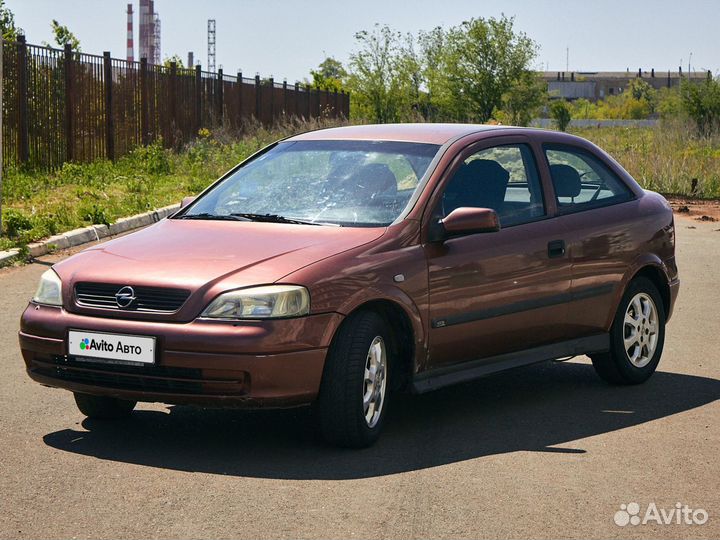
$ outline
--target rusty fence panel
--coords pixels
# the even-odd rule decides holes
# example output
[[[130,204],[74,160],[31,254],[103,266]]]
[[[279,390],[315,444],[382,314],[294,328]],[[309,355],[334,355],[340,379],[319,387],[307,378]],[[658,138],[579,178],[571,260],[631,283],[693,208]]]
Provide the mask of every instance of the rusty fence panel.
[[[160,141],[167,148],[179,149],[196,137],[201,128],[239,133],[249,124],[260,122],[267,126],[295,117],[307,120],[320,117],[345,118],[349,116],[349,94],[324,91],[297,83],[289,84],[268,79],[242,77],[242,73],[228,74],[203,71],[199,66],[188,69],[172,64],[164,66],[112,58],[109,53],[97,55],[28,44],[22,35],[17,42],[2,41],[1,52],[3,62],[1,148],[3,170],[16,167],[44,170],[58,169],[66,162],[89,162],[99,159],[117,159],[130,153],[136,147]]]

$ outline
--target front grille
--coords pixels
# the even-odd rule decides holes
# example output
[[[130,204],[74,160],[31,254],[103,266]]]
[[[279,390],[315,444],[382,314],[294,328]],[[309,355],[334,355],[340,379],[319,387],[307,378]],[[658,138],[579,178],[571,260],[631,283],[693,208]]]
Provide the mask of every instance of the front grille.
[[[167,313],[171,313],[177,311],[187,299],[190,293],[185,289],[133,286],[135,300],[127,307],[120,308],[116,299],[116,294],[125,287],[113,284],[90,283],[84,282],[75,284],[75,295],[76,303],[81,306],[116,310]]]
[[[79,362],[72,357],[58,357],[44,361],[36,359],[33,363],[32,370],[40,375],[71,382],[106,388],[149,392],[206,395],[239,395],[246,392],[244,379],[218,379],[204,378],[201,369],[154,366],[133,366],[93,363],[83,361]]]

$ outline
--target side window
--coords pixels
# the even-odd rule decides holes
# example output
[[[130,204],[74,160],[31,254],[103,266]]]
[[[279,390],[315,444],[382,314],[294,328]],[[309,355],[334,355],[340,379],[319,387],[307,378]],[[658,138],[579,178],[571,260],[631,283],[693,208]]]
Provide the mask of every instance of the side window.
[[[443,194],[441,214],[445,216],[457,208],[464,207],[490,208],[496,211],[502,227],[524,223],[545,215],[541,186],[531,150],[525,144],[498,146],[480,151],[467,158],[451,179]]]
[[[602,206],[626,201],[632,199],[632,192],[604,163],[586,151],[568,147],[546,147],[545,151],[547,158],[556,198],[560,211],[569,211],[580,210],[586,207]]]

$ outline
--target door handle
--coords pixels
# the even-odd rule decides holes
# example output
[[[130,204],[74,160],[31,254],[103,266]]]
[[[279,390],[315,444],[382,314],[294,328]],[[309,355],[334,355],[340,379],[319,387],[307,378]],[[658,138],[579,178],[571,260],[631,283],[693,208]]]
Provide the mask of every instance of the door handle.
[[[548,258],[554,258],[563,257],[566,252],[566,248],[564,240],[553,240],[548,243]]]

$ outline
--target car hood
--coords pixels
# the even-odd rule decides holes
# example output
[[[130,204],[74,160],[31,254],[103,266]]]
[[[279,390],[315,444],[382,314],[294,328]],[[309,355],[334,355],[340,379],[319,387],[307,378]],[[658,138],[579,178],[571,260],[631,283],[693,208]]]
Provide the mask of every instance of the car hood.
[[[297,270],[312,263],[372,241],[382,236],[387,228],[360,228],[249,222],[182,220],[166,219],[145,229],[90,248],[54,266],[64,285],[65,305],[76,311],[94,311],[74,306],[71,292],[76,282],[86,282],[180,288],[213,298],[219,291],[248,286],[272,283]]]

